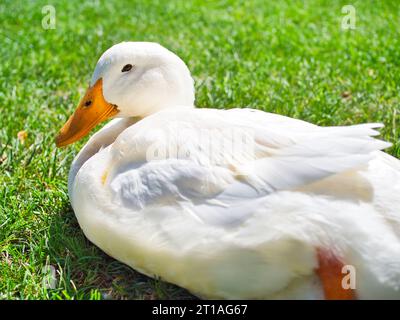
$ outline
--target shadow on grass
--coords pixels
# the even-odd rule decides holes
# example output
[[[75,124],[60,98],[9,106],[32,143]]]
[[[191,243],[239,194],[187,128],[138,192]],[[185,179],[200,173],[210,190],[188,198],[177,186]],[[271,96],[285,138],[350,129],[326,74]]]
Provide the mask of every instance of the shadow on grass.
[[[85,237],[80,227],[69,203],[65,203],[63,208],[52,216],[49,228],[49,238],[50,264],[56,269],[57,279],[57,287],[49,291],[49,299],[167,299],[197,299],[185,290],[173,285],[156,279],[152,279],[137,272],[105,254]]]

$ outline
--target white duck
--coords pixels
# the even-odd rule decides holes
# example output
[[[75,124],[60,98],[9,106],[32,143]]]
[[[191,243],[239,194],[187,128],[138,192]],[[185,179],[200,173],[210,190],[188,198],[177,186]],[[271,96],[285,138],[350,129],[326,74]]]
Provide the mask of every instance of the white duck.
[[[378,150],[388,147],[388,143],[372,138],[380,124],[368,124],[345,127],[321,127],[295,119],[251,109],[195,109],[193,80],[184,62],[173,53],[155,43],[123,42],[107,50],[98,61],[87,93],[56,139],[58,146],[65,146],[83,137],[100,122],[112,117],[123,118],[113,120],[91,138],[74,160],[70,172],[68,185],[71,202],[80,225],[87,237],[108,254],[150,277],[158,276],[205,298],[335,298],[400,298],[400,161]]]

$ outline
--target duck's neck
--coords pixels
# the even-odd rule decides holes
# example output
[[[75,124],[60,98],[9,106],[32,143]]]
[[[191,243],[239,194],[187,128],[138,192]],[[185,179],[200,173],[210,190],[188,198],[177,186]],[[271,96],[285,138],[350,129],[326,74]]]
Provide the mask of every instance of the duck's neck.
[[[101,150],[113,143],[116,139],[123,131],[142,119],[139,117],[132,117],[130,118],[121,118],[115,119],[111,121],[105,126],[100,130],[93,135],[75,158],[72,164],[68,179],[69,189],[70,190],[73,182],[77,173],[84,163]]]

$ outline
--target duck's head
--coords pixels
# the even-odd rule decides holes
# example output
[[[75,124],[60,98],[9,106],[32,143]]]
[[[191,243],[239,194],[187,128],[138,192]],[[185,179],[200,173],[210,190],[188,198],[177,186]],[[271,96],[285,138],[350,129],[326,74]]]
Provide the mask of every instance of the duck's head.
[[[60,131],[56,139],[57,147],[65,146],[74,142],[87,135],[97,124],[113,117],[144,117],[165,108],[173,106],[194,106],[194,90],[193,81],[186,65],[178,56],[157,43],[141,42],[124,42],[115,45],[103,53],[96,65],[89,87],[74,113]]]

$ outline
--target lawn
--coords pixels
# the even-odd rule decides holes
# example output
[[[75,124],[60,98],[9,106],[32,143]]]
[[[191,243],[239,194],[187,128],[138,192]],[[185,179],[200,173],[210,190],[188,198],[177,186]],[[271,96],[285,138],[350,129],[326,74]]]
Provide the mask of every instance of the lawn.
[[[251,107],[306,120],[321,125],[346,125],[367,122],[383,122],[382,138],[394,144],[388,152],[400,158],[399,96],[400,88],[400,5],[398,1],[351,1],[356,11],[356,30],[341,29],[342,7],[350,1],[264,1],[251,1],[162,1],[21,1],[3,0],[0,4],[0,109],[0,299],[149,299],[194,298],[185,291],[162,281],[149,279],[107,256],[85,239],[70,206],[67,191],[67,175],[71,161],[87,139],[67,148],[55,149],[54,137],[85,91],[93,69],[101,53],[113,44],[126,40],[155,41],[174,51],[186,61],[196,82],[196,106],[218,108]],[[56,11],[56,29],[42,29],[42,6],[52,4]],[[56,273],[51,286],[43,280],[50,269]]]

